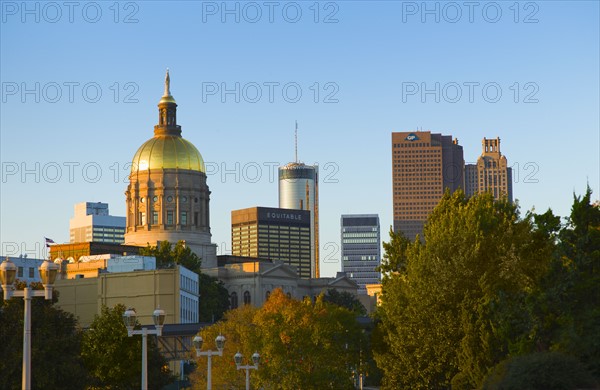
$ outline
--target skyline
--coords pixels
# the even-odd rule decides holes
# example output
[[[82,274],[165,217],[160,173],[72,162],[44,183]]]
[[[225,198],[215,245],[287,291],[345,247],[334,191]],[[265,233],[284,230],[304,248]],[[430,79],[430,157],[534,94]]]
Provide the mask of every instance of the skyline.
[[[466,164],[477,162],[483,137],[502,139],[502,152],[513,169],[514,193],[523,213],[533,207],[540,213],[550,207],[563,218],[569,214],[573,193],[582,194],[589,183],[595,200],[600,198],[599,121],[599,7],[597,2],[519,2],[518,15],[512,3],[500,3],[501,18],[493,23],[494,2],[478,2],[470,23],[466,7],[457,23],[451,22],[454,9],[441,2],[427,3],[438,15],[424,13],[419,2],[334,2],[308,3],[278,2],[270,23],[268,9],[258,3],[227,2],[234,14],[223,13],[220,2],[76,2],[72,24],[64,7],[57,22],[55,10],[40,2],[27,2],[33,15],[21,10],[21,2],[3,2],[0,41],[0,78],[2,82],[0,125],[2,176],[0,195],[0,229],[1,255],[15,255],[7,248],[17,242],[21,253],[35,252],[47,236],[59,243],[69,241],[68,225],[76,202],[108,202],[112,215],[124,215],[128,167],[137,148],[152,135],[166,67],[171,70],[171,91],[178,103],[178,119],[184,137],[194,144],[205,159],[211,198],[211,231],[220,254],[231,250],[231,211],[254,206],[278,207],[277,168],[294,160],[294,128],[298,120],[298,158],[307,164],[319,164],[320,247],[323,277],[341,269],[339,219],[342,214],[380,214],[383,241],[392,222],[391,133],[421,130],[455,136],[463,147]],[[263,16],[252,24],[254,10],[246,4],[258,4]],[[292,23],[295,4],[302,10],[300,20]],[[101,8],[100,19],[93,23],[96,5]],[[239,92],[220,94],[239,85]],[[291,14],[284,16],[276,11],[286,8]],[[486,7],[490,13],[485,16],[478,11]]]

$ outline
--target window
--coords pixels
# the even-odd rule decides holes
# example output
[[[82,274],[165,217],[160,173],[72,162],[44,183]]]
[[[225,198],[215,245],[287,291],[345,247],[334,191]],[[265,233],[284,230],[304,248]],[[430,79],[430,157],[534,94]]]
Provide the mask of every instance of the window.
[[[270,291],[266,291],[265,298],[265,300],[268,300],[270,296],[271,292]]]
[[[167,225],[172,225],[173,223],[173,218],[174,214],[172,210],[168,210],[167,213]]]
[[[146,225],[146,216],[145,212],[140,212],[139,215],[140,225]]]
[[[158,224],[159,222],[159,215],[158,211],[153,211],[152,218],[152,224]]]
[[[231,309],[236,309],[238,306],[238,299],[237,294],[238,293],[234,292],[232,294],[231,292],[230,299]]]
[[[195,212],[194,215],[194,225],[197,226],[198,226],[198,212]]]
[[[251,296],[249,291],[245,291],[243,295],[244,304],[247,305],[251,303]]]
[[[17,277],[18,277],[22,278],[23,276],[23,267],[18,267]]]
[[[29,278],[34,278],[34,269],[33,267],[29,267],[28,270],[29,276],[28,274]]]
[[[183,225],[187,225],[187,213],[186,211],[182,211],[181,213],[180,224]]]

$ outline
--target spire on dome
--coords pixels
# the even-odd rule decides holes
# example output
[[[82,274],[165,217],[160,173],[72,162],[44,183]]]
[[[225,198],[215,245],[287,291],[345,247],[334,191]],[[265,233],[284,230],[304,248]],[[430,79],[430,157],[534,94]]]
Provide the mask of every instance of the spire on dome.
[[[167,67],[165,81],[165,86],[164,95],[162,96],[168,97],[166,96],[171,96],[170,89],[170,79],[169,70]]]

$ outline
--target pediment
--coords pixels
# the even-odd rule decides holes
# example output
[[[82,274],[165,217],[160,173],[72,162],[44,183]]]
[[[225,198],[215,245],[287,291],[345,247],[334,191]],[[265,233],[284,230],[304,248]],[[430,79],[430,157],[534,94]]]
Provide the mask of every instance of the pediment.
[[[284,264],[278,264],[260,273],[262,277],[277,278],[294,278],[294,279],[298,278],[298,275],[294,268],[288,265]]]

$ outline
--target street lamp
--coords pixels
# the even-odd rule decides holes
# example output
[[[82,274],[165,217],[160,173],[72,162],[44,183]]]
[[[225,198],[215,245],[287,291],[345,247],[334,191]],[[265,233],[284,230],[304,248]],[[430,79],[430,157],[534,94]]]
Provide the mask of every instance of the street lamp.
[[[53,287],[58,271],[58,265],[47,260],[42,263],[38,270],[45,291],[33,290],[26,286],[23,291],[13,291],[17,268],[7,257],[5,261],[0,264],[0,281],[4,294],[4,299],[7,300],[13,297],[22,297],[24,300],[24,327],[23,350],[22,381],[22,390],[31,390],[31,298],[44,296],[46,300],[51,300]]]
[[[213,355],[216,356],[222,356],[225,341],[225,337],[221,335],[217,336],[215,340],[215,343],[217,347],[217,351],[207,350],[209,351],[201,351],[203,340],[201,336],[198,335],[193,338],[193,344],[196,351],[196,357],[207,356],[208,360],[207,373],[207,390],[212,390],[212,380],[211,375],[212,363],[211,359]]]
[[[236,364],[237,370],[243,369],[245,370],[246,380],[246,390],[250,390],[250,383],[249,370],[253,369],[258,371],[258,365],[260,360],[260,356],[256,351],[252,356],[252,360],[255,365],[241,365],[243,356],[239,351],[234,356],[234,360]]]
[[[134,335],[142,335],[142,365],[141,388],[143,390],[148,390],[147,379],[147,335],[153,335],[162,336],[162,330],[165,319],[165,312],[158,307],[153,313],[153,319],[156,329],[152,330],[144,327],[140,330],[134,330],[136,323],[136,313],[134,309],[128,308],[123,314],[123,320],[128,332],[128,336],[130,337]]]

